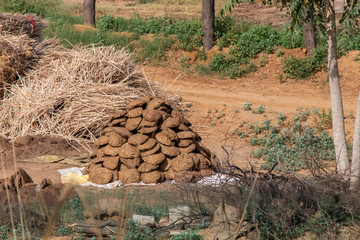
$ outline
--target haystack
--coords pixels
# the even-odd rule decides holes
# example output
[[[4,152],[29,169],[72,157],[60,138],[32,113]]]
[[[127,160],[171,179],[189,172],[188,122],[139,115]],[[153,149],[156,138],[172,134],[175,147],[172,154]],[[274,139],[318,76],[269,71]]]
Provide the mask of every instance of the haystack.
[[[101,137],[96,140],[95,144],[97,148],[95,152],[95,157],[87,168],[85,173],[89,173],[89,177],[90,181],[100,184],[105,184],[120,179],[123,184],[142,182],[145,183],[157,183],[166,180],[176,180],[177,183],[185,183],[199,180],[205,176],[212,175],[214,170],[217,170],[217,164],[213,162],[213,157],[210,151],[202,144],[200,136],[190,128],[191,125],[180,111],[169,102],[156,97],[145,97],[129,103],[127,109],[116,113],[110,119],[108,126],[103,132]]]
[[[11,137],[18,137],[27,135],[50,134],[62,136],[69,140],[89,139],[94,140],[98,137],[108,119],[114,112],[125,108],[129,102],[145,95],[156,93],[156,89],[152,89],[142,72],[138,70],[133,62],[129,53],[124,50],[119,51],[112,47],[100,47],[80,48],[73,50],[68,50],[50,42],[46,48],[53,48],[43,55],[38,64],[39,68],[32,70],[17,84],[13,85],[0,106],[0,132]],[[47,45],[46,41],[41,44]]]
[[[3,34],[9,34],[16,35],[16,36],[25,34],[32,38],[39,38],[42,36],[42,32],[45,26],[44,22],[36,15],[32,14],[20,15],[22,14],[12,13],[4,13],[0,15],[0,33]]]
[[[42,42],[40,38],[42,34],[42,31],[45,25],[37,15],[29,15],[31,14],[24,15],[8,13],[0,14],[0,98],[2,98],[6,90],[23,75],[29,70],[34,67],[42,53],[48,51],[48,45],[49,41]]]
[[[26,35],[15,36],[15,35],[1,33],[0,36],[0,97],[2,97],[5,90],[14,82],[18,79],[18,76],[22,75],[36,63],[38,58],[36,54],[33,49],[36,41],[30,38]]]

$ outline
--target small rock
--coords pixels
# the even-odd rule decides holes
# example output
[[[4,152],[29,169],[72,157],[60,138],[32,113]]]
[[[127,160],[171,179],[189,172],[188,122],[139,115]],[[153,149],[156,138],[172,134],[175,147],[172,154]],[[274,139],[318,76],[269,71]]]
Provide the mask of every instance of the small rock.
[[[178,223],[185,221],[189,221],[191,219],[187,218],[190,216],[190,207],[188,206],[177,206],[179,207],[171,208],[169,210],[169,222],[172,223],[173,223],[178,220],[184,217],[186,217],[182,220],[177,222]]]
[[[133,214],[132,219],[133,221],[137,222],[142,225],[153,224],[154,224],[155,220],[153,216],[149,216],[137,214]]]

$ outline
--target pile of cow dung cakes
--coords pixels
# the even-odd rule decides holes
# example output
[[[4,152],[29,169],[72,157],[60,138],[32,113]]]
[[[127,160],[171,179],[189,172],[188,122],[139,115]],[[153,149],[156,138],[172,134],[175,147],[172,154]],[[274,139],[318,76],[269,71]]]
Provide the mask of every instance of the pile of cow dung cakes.
[[[106,184],[113,181],[120,180],[123,184],[136,183],[142,182],[146,184],[162,182],[168,180],[174,180],[178,183],[184,183],[196,181],[213,174],[215,167],[211,161],[211,153],[201,142],[199,135],[190,129],[190,124],[179,110],[172,107],[170,103],[160,98],[154,97],[143,97],[128,104],[128,110],[123,110],[113,115],[109,121],[108,125],[103,131],[102,136],[97,139],[95,143],[96,148],[93,159],[85,170],[89,175],[89,180],[94,183],[101,184]]]

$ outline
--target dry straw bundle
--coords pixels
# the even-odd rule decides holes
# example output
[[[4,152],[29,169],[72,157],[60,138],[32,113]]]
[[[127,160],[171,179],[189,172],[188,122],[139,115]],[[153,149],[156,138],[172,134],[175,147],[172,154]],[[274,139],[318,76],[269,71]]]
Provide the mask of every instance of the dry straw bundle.
[[[20,35],[27,34],[29,37],[34,38],[39,38],[42,36],[42,32],[45,26],[44,22],[36,15],[32,14],[28,14],[24,15],[11,13],[5,13],[0,15],[0,32],[4,32],[9,33],[15,35]]]
[[[74,50],[66,50],[54,44],[44,42],[48,49],[52,48],[49,53],[44,55],[39,63],[39,68],[29,72],[27,76],[21,80],[19,84],[14,85],[0,106],[0,132],[11,137],[16,137],[37,134],[53,134],[62,136],[70,140],[77,140],[85,138],[95,140],[111,115],[115,112],[126,107],[127,103],[142,96],[154,93],[143,73],[136,69],[129,54],[124,50],[118,51],[113,47],[101,47],[81,48]]]
[[[22,75],[36,63],[38,58],[33,48],[36,43],[36,41],[30,38],[26,35],[17,36],[9,34],[1,33],[0,36],[0,97],[2,97],[4,90],[8,88],[12,83],[18,79],[18,75]]]

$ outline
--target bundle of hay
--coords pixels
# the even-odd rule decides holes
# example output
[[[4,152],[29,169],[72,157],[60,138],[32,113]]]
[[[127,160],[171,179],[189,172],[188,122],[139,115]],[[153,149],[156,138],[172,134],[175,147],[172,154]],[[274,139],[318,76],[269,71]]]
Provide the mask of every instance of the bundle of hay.
[[[27,135],[50,134],[62,136],[70,140],[77,140],[85,138],[95,140],[109,117],[116,111],[120,109],[125,109],[128,102],[154,92],[141,72],[137,70],[129,54],[124,50],[117,51],[114,47],[101,47],[81,48],[73,50],[66,50],[58,45],[44,42],[48,49],[52,47],[39,61],[40,68],[32,70],[22,79],[19,84],[13,85],[0,106],[0,132],[11,137],[18,137]]]
[[[6,89],[14,82],[18,79],[18,76],[22,75],[28,70],[37,62],[38,56],[34,50],[34,48],[36,41],[30,38],[26,35],[17,36],[9,34],[5,34],[1,33],[0,36],[0,97],[2,97]]]
[[[124,110],[117,113],[111,117],[108,127],[103,132],[103,136],[97,139],[95,143],[97,147],[94,158],[86,170],[89,175],[90,181],[100,184],[105,184],[120,179],[123,184],[142,182],[145,183],[156,183],[165,180],[175,180],[179,183],[183,183],[200,180],[204,176],[212,175],[215,167],[211,160],[211,153],[200,141],[200,137],[190,129],[190,124],[180,112],[172,107],[171,104],[159,98],[146,97],[129,103],[128,110]]]
[[[0,15],[0,32],[1,34],[5,33],[15,35],[21,35],[25,34],[32,38],[39,38],[42,36],[42,32],[45,26],[44,22],[36,15],[32,14],[28,14],[24,15],[11,13],[5,13]]]

